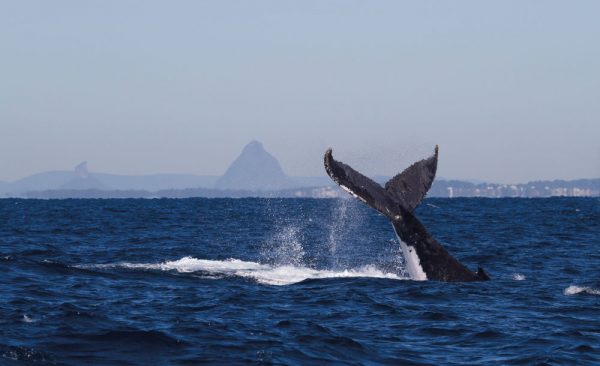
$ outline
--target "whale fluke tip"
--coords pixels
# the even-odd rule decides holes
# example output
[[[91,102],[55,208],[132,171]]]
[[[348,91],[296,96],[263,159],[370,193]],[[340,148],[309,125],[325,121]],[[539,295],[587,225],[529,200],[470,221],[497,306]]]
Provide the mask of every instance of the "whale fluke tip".
[[[333,159],[332,154],[332,148],[327,148],[327,149],[324,155],[324,162],[326,170],[331,177],[330,170],[331,169],[330,167],[332,163]]]

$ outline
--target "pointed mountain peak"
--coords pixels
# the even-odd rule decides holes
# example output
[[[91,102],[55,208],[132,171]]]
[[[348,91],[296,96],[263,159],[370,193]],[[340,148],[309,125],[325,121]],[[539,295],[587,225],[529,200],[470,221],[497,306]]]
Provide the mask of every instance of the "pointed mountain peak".
[[[253,140],[250,142],[244,147],[243,152],[260,151],[264,151],[264,147],[262,143],[258,141],[254,140]]]
[[[289,182],[279,163],[276,158],[265,150],[262,143],[256,141],[252,141],[243,148],[241,153],[233,163],[229,167],[224,175],[217,182],[216,187],[222,189],[245,190],[257,191],[264,190],[274,190],[286,188]]]

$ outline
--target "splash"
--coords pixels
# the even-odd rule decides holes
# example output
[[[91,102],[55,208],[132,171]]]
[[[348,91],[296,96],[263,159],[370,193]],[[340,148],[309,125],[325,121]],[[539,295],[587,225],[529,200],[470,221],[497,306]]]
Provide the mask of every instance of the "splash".
[[[563,291],[564,295],[570,296],[582,293],[594,295],[600,295],[600,290],[589,287],[582,287],[574,285],[572,285],[568,287]]]
[[[373,243],[368,235],[364,235],[363,219],[359,204],[349,197],[333,200],[329,212],[325,213],[326,217],[309,217],[301,210],[294,210],[291,216],[288,211],[282,212],[281,208],[285,205],[271,205],[269,200],[265,208],[265,214],[270,220],[269,226],[273,232],[266,239],[259,244],[259,257],[258,262],[277,267],[288,266],[303,268],[324,268],[334,271],[348,270],[368,265],[375,265],[381,270],[387,273],[395,273],[404,278],[404,261],[400,246],[394,241],[379,243]],[[325,231],[326,235],[323,239],[311,235],[315,233],[315,228]],[[360,237],[354,235],[360,232]]]
[[[261,252],[263,258],[269,263],[281,265],[289,265],[298,266],[302,264],[304,259],[305,253],[304,248],[302,243],[304,239],[301,229],[294,225],[288,225],[276,232],[271,239],[262,247]]]
[[[354,251],[356,250],[348,243],[354,243],[353,236],[356,232],[361,222],[361,214],[357,207],[357,202],[349,197],[344,198],[335,200],[336,204],[333,208],[328,224],[327,248],[328,250],[329,261],[332,267],[337,269],[351,266],[352,258],[356,258]]]
[[[328,240],[327,244],[329,251],[329,253],[333,259],[334,265],[339,265],[338,260],[337,253],[339,244],[340,235],[347,221],[348,211],[348,206],[349,198],[344,198],[342,199],[336,200],[337,204],[332,213],[332,218],[330,222]]]
[[[35,322],[35,320],[27,315],[28,314],[24,314],[22,319],[21,320],[26,323],[31,323]]]
[[[272,206],[269,199],[265,208],[266,215],[273,220],[271,226],[273,231],[265,242],[260,245],[260,250],[261,262],[265,262],[273,265],[287,265],[298,266],[305,262],[305,252],[303,243],[305,240],[304,234],[306,226],[312,221],[301,212],[295,212],[299,215],[290,215],[286,212],[281,212],[282,205]]]
[[[243,261],[238,259],[214,260],[199,259],[191,257],[185,257],[178,260],[159,263],[130,263],[126,262],[111,264],[88,265],[84,268],[108,269],[119,268],[142,270],[175,271],[181,273],[191,273],[208,274],[207,278],[219,278],[225,276],[233,276],[253,279],[262,284],[273,285],[287,285],[297,283],[309,279],[344,278],[364,277],[369,278],[382,278],[398,280],[406,279],[396,274],[386,272],[372,265],[367,265],[358,268],[338,271],[313,269],[308,267],[288,265],[275,266],[248,261]]]
[[[522,281],[526,279],[526,276],[524,275],[519,273],[515,273],[512,278],[513,280],[518,281]]]

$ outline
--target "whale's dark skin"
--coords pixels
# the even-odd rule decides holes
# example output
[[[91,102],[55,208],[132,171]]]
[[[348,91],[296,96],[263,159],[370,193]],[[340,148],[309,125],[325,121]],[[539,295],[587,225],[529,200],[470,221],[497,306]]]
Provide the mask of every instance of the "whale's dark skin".
[[[331,149],[327,150],[324,157],[325,169],[330,177],[344,189],[357,198],[386,216],[391,222],[396,233],[410,252],[415,251],[421,268],[428,280],[446,281],[451,282],[484,281],[490,279],[489,275],[480,267],[476,273],[471,271],[450,255],[448,251],[431,236],[413,213],[414,209],[418,206],[432,185],[437,168],[438,150],[437,145],[433,156],[416,162],[404,171],[391,179],[383,187],[369,178],[363,175],[344,163],[334,160]]]

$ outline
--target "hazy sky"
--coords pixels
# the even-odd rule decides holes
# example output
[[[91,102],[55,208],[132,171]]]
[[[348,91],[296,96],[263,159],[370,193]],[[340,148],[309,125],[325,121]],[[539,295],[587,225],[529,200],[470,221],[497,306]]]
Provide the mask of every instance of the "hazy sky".
[[[0,180],[13,180],[44,170],[69,169],[86,159],[92,171],[132,174],[171,172],[220,175],[251,139],[262,141],[290,175],[322,175],[322,155],[326,147],[334,147],[334,156],[370,174],[395,174],[413,161],[431,154],[435,144],[441,145],[438,175],[448,178],[470,178],[499,182],[521,182],[537,179],[600,177],[600,1],[324,1],[226,1],[8,1],[0,1]]]

